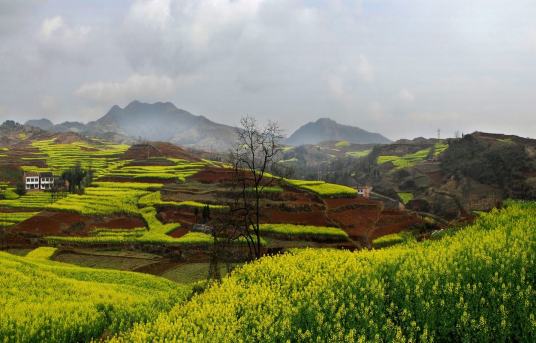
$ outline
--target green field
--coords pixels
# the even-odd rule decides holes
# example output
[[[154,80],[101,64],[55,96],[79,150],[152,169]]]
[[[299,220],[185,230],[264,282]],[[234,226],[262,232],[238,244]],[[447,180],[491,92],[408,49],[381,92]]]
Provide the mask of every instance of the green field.
[[[177,159],[167,159],[176,164],[169,166],[125,166],[110,172],[105,175],[108,177],[130,179],[134,181],[142,179],[152,179],[177,182],[184,182],[186,178],[195,174],[200,170],[206,167],[207,163],[203,162],[193,162]]]
[[[349,197],[357,195],[357,191],[350,187],[336,184],[328,183],[321,181],[312,181],[296,180],[284,179],[290,185],[303,190],[309,191],[321,197]]]
[[[372,241],[372,247],[377,249],[391,246],[403,243],[415,242],[415,237],[411,233],[407,232],[402,232],[400,233],[390,234],[377,238]]]
[[[160,312],[165,311],[184,300],[190,291],[188,286],[181,286],[161,278],[135,273],[85,268],[46,260],[42,258],[22,257],[0,252],[0,268],[2,277],[0,279],[0,339],[5,342],[66,342],[87,341],[101,337],[103,333],[111,334],[128,329],[133,323],[153,320]]]
[[[56,253],[57,249],[52,247],[39,247],[29,252],[26,256],[28,258],[35,259],[48,260]]]
[[[407,192],[399,192],[397,193],[399,197],[402,201],[402,203],[406,204],[410,201],[413,200],[413,193]]]
[[[87,142],[75,142],[68,144],[59,144],[53,139],[32,142],[32,146],[38,149],[43,155],[48,167],[47,169],[56,175],[60,175],[64,171],[75,166],[78,162],[84,169],[93,169],[97,178],[111,171],[124,164],[125,161],[121,161],[117,158],[130,147],[126,145],[119,145],[97,141]],[[26,167],[27,171],[37,171],[30,167]]]
[[[255,263],[245,265],[221,283],[185,304],[179,305],[149,324],[136,326],[132,331],[121,335],[115,340],[129,342],[153,341],[224,342],[284,342],[288,341],[323,342],[361,341],[365,342],[450,341],[481,342],[502,341],[533,342],[536,337],[536,293],[534,287],[536,276],[536,203],[509,203],[505,209],[480,216],[476,223],[442,240],[408,244],[380,250],[356,252],[308,249],[273,257],[266,257]]]
[[[366,150],[358,151],[354,151],[346,152],[346,155],[350,157],[356,158],[360,158],[368,156],[372,150],[370,149]]]
[[[287,224],[262,224],[260,227],[261,235],[268,237],[274,237],[280,239],[295,240],[326,241],[332,241],[339,242],[348,240],[348,234],[342,229],[331,227],[311,226]]]
[[[39,212],[0,212],[0,227],[7,227],[15,225],[23,221],[32,217],[38,213]]]
[[[430,152],[431,148],[427,148],[416,152],[400,156],[384,155],[378,156],[377,161],[378,164],[392,163],[396,169],[399,169],[411,167],[420,162],[424,161]]]
[[[42,209],[46,207],[51,204],[52,200],[50,193],[44,192],[31,192],[16,199],[6,200],[0,200],[0,207],[16,208],[37,209]]]

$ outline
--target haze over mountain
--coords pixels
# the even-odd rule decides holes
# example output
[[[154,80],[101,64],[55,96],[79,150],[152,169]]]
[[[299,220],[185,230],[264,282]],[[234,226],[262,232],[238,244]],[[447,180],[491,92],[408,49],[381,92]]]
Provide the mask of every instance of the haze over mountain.
[[[310,122],[304,125],[297,130],[289,137],[284,141],[288,144],[297,146],[307,144],[316,144],[327,141],[337,141],[344,140],[351,143],[366,144],[386,144],[391,142],[389,139],[378,133],[373,133],[362,129],[358,127],[349,126],[340,124],[333,120],[328,118],[321,118],[314,122]]]
[[[53,128],[55,126],[54,125],[49,119],[43,118],[44,119],[30,120],[26,121],[23,125],[35,127],[44,130],[49,130]]]
[[[101,118],[86,125],[89,132],[98,133],[112,132],[131,137],[154,141],[165,141],[183,146],[201,148],[211,150],[219,150],[230,146],[234,141],[235,128],[213,122],[203,116],[197,116],[187,111],[178,108],[170,102],[159,102],[151,104],[134,101],[124,108],[115,105]]]
[[[232,145],[234,141],[235,128],[230,126],[216,123],[202,116],[197,116],[187,111],[178,108],[170,102],[144,103],[137,101],[133,101],[124,108],[115,105],[100,119],[86,124],[78,122],[65,122],[55,125],[48,119],[32,120],[27,121],[25,125],[31,126],[53,132],[74,132],[96,136],[118,141],[131,142],[135,140],[164,141],[187,147],[193,147],[210,151],[215,150],[223,151]]]

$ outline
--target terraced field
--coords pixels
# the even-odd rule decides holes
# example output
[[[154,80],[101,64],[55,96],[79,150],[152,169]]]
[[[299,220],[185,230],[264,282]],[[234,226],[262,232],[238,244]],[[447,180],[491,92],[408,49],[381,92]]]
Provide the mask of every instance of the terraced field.
[[[38,149],[44,157],[37,156],[33,158],[28,158],[28,160],[43,159],[46,161],[47,169],[57,175],[79,163],[83,169],[93,169],[96,177],[100,177],[121,166],[123,162],[119,160],[119,156],[128,149],[128,145],[118,145],[97,141],[88,142],[86,141],[77,141],[66,144],[57,143],[55,139],[45,140],[32,142],[32,146]],[[32,170],[30,167],[25,170]]]
[[[0,268],[2,275],[0,282],[0,337],[3,341],[24,342],[77,342],[97,339],[105,333],[116,333],[129,328],[136,322],[143,322],[155,318],[163,311],[184,300],[189,293],[189,286],[181,285],[159,278],[143,274],[77,267],[72,265],[49,261],[53,248],[39,248],[29,253],[27,257],[20,257],[0,251]]]
[[[221,163],[199,159],[180,148],[165,143],[143,144],[130,147],[92,140],[70,134],[26,142],[24,147],[17,150],[19,162],[23,170],[52,170],[57,174],[73,166],[74,161],[95,172],[94,182],[80,194],[73,194],[53,199],[49,193],[38,192],[11,199],[0,200],[0,224],[16,235],[31,236],[57,246],[80,247],[105,246],[136,247],[159,245],[184,249],[188,247],[209,247],[212,243],[211,237],[205,233],[191,231],[201,218],[201,212],[208,206],[213,219],[225,213],[236,196],[229,185],[233,178],[231,170]],[[317,181],[287,180],[274,177],[273,182],[263,190],[262,203],[266,214],[262,220],[267,244],[272,248],[283,240],[290,243],[308,241],[315,246],[320,242],[350,242],[348,236],[357,241],[363,241],[372,231],[384,233],[395,232],[415,223],[413,219],[406,218],[398,222],[406,224],[389,227],[389,221],[377,221],[383,216],[371,202],[356,202],[356,190],[349,187]],[[270,244],[270,235],[275,242]]]

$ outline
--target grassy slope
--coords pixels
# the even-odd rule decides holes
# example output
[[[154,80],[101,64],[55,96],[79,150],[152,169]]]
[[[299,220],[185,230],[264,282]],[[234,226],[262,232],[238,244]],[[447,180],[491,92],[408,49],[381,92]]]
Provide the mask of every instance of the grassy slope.
[[[178,341],[200,342],[347,341],[386,341],[390,342],[423,341],[506,341],[533,342],[536,338],[536,294],[534,288],[536,281],[536,204],[516,203],[501,211],[483,215],[474,225],[438,241],[411,244],[375,251],[350,252],[323,250],[304,250],[276,257],[268,257],[240,269],[220,285],[210,289],[187,304],[175,307],[169,314],[163,315],[153,323],[139,326],[119,339],[125,341],[148,341],[168,339]]]
[[[301,240],[324,241],[348,241],[348,234],[342,229],[332,227],[310,226],[304,225],[282,224],[262,224],[260,228],[261,234],[270,237],[272,236],[281,239],[296,240],[303,239]]]
[[[0,340],[23,342],[36,341],[60,342],[65,341],[84,341],[101,336],[105,330],[111,333],[127,329],[133,322],[144,321],[154,318],[162,311],[166,310],[189,295],[189,287],[180,286],[157,277],[134,273],[84,268],[38,258],[44,251],[36,250],[34,254],[36,258],[22,257],[0,252]]]

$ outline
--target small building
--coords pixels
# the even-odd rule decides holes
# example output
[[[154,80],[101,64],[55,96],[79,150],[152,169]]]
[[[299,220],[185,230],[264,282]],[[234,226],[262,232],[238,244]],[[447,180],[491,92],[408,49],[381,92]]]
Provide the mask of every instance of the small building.
[[[358,195],[362,196],[366,198],[369,198],[372,192],[372,186],[365,185],[363,186],[359,186],[357,187],[357,191]]]
[[[36,190],[40,189],[40,180],[39,173],[25,173],[24,177],[25,185],[26,190]]]
[[[50,190],[56,182],[56,178],[54,176],[51,172],[44,172],[40,173],[25,173],[24,178],[25,186],[26,190]]]
[[[55,179],[52,173],[48,172],[43,172],[45,173],[40,173],[39,178],[40,176],[40,189],[43,190],[50,190],[54,184],[55,183]]]

